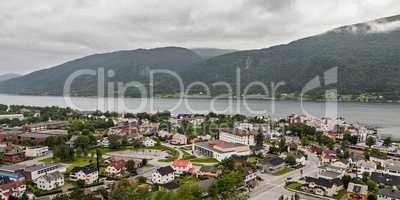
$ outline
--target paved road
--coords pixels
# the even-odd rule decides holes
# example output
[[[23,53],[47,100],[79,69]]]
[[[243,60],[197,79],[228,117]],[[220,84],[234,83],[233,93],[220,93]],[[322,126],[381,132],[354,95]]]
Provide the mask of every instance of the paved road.
[[[181,148],[179,147],[184,147],[182,146],[178,146],[172,145],[168,143],[163,143],[161,144],[170,148],[173,148],[179,152],[178,160],[179,159],[183,159],[184,155],[183,151],[179,149]]]
[[[294,193],[289,191],[284,188],[286,179],[290,177],[293,180],[297,180],[301,178],[300,170],[296,170],[283,175],[278,177],[266,174],[260,174],[258,175],[264,179],[264,181],[259,183],[259,184],[250,194],[250,200],[278,200],[281,195],[294,195]],[[313,176],[317,175],[318,171],[319,160],[317,156],[313,154],[309,154],[309,158],[305,167],[303,167],[303,176]],[[318,198],[309,197],[301,196],[302,199],[313,200]]]

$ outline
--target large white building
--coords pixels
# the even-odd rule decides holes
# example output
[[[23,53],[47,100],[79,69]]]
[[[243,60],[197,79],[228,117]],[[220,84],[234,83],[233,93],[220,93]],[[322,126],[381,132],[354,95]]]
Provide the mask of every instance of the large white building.
[[[234,155],[241,156],[246,156],[251,154],[251,151],[248,145],[241,144],[237,143],[231,143],[224,141],[211,141],[207,142],[202,142],[194,144],[193,145],[193,149],[196,155],[204,156],[216,159],[216,160],[221,161]]]
[[[29,180],[33,180],[33,181],[46,174],[56,172],[65,173],[67,168],[67,166],[65,165],[52,163],[49,163],[45,164],[38,164],[27,167],[24,169],[24,173],[25,177]]]
[[[25,151],[25,157],[29,157],[34,158],[44,156],[48,154],[49,150],[50,149],[46,146],[38,146],[36,147],[28,147]]]
[[[242,144],[252,146],[256,145],[255,144],[255,134],[254,134],[249,131],[245,130],[235,129],[236,130],[228,131],[221,131],[219,135],[219,139],[226,142]]]
[[[40,177],[34,181],[38,188],[42,190],[51,190],[55,189],[64,185],[64,175],[59,172],[52,172],[54,173],[47,174]]]
[[[6,115],[0,115],[0,120],[5,119],[10,119],[8,120],[17,119],[22,120],[24,119],[24,115],[22,114],[8,114]]]

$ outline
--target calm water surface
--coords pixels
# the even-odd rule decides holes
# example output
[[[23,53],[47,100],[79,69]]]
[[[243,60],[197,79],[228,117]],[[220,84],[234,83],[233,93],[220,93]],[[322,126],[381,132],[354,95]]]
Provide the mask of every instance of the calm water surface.
[[[230,113],[228,114],[238,113],[246,115],[269,115],[275,117],[282,117],[291,114],[307,114],[319,117],[326,116],[325,103],[321,102],[279,101],[262,100],[232,101],[224,99],[213,101],[209,99],[190,99],[180,103],[178,99],[142,99],[136,98],[114,99],[102,99],[86,97],[79,97],[71,99],[76,108],[82,110],[105,110],[123,112],[154,112],[168,110],[174,113],[207,113],[211,111],[222,113]],[[382,103],[355,103],[339,102],[337,108],[337,115],[343,117],[352,122],[358,122],[378,128],[380,134],[387,135],[392,135],[393,137],[400,138],[400,104]],[[24,96],[4,95],[0,94],[0,103],[5,104],[41,106],[57,106],[64,107],[68,105],[71,106],[63,97],[37,96]]]

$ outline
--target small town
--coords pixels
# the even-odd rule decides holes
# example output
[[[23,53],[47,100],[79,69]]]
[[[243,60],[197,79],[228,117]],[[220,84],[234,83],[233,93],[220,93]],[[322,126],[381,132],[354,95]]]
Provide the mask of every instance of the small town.
[[[318,119],[300,115],[291,115],[277,120],[267,116],[259,117],[248,117],[240,115],[226,115],[211,113],[206,115],[184,114],[175,115],[168,112],[125,114],[95,111],[91,112],[76,111],[68,108],[49,107],[13,106],[0,105],[0,139],[1,143],[0,192],[1,199],[53,199],[57,200],[72,199],[108,199],[112,200],[133,199],[273,199],[281,200],[302,199],[396,200],[400,198],[400,192],[397,188],[400,184],[400,146],[390,137],[380,138],[375,129],[356,123],[351,123],[342,118],[334,119],[324,118]]]

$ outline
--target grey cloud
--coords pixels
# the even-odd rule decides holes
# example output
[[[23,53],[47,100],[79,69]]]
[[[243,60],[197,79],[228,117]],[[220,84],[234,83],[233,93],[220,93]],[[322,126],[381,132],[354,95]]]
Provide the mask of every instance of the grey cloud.
[[[73,0],[69,1],[59,0],[28,1],[22,0],[0,1],[0,4],[0,68],[0,73],[7,72],[27,72],[61,63],[67,60],[91,54],[124,49],[147,48],[162,46],[205,47],[211,47],[235,49],[244,49],[263,48],[320,33],[335,27],[359,22],[400,13],[400,6],[396,0],[240,0],[108,0]]]

